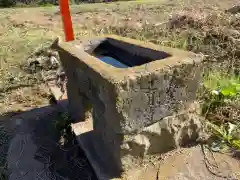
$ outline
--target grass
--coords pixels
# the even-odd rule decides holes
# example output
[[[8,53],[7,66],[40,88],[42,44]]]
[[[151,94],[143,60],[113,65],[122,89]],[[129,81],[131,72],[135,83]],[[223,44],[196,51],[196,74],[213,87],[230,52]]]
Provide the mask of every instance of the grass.
[[[70,116],[67,112],[63,112],[65,113],[61,113],[60,116],[61,120],[56,121],[55,126],[56,129],[59,134],[60,140],[60,145],[64,145],[68,143],[68,141],[72,141],[74,139],[74,135],[72,131],[71,125],[73,122],[73,121]]]
[[[218,72],[211,72],[205,76],[204,81],[204,83],[205,87],[212,90],[225,89],[231,86],[232,83],[239,83],[240,81],[240,80],[239,76],[232,74],[234,75],[224,74],[223,73],[216,71]]]
[[[103,34],[115,34],[163,45],[204,54],[205,58],[203,90],[198,100],[203,104],[204,115],[209,123],[209,127],[214,136],[224,144],[234,149],[238,149],[238,137],[231,133],[239,130],[240,116],[240,99],[238,90],[240,62],[240,28],[239,19],[234,15],[223,11],[232,6],[233,1],[200,1],[196,0],[194,2],[175,0],[171,2],[162,0],[163,1],[140,1],[122,2],[79,5],[72,6],[72,13],[76,37],[79,39],[88,36]],[[11,101],[16,101],[20,104],[29,103],[33,101],[29,96],[32,96],[37,99],[36,106],[42,104],[44,98],[36,92],[28,92],[28,98],[26,93],[21,93],[23,85],[28,85],[30,89],[38,87],[43,83],[37,76],[29,75],[21,69],[21,65],[25,62],[29,55],[38,49],[48,46],[57,35],[63,36],[63,32],[58,7],[41,7],[37,8],[3,9],[0,13],[0,92],[1,107],[5,107],[0,111],[5,111]],[[213,90],[225,90],[224,96],[211,94]],[[18,96],[14,96],[11,100],[12,94],[21,94],[21,101]],[[231,127],[234,126],[234,131],[229,132],[229,122]],[[0,162],[0,173],[3,168],[4,164]],[[0,130],[1,133],[6,131]]]
[[[217,145],[217,150],[224,152],[228,151],[229,152],[233,151],[235,153],[240,151],[240,138],[239,134],[240,130],[240,88],[239,90],[240,84],[240,79],[234,75],[223,75],[219,73],[213,73],[208,76],[205,81],[205,86],[211,94],[206,94],[203,103],[203,114],[206,118],[207,126],[210,130],[215,140],[213,144],[215,150]]]
[[[204,85],[208,92],[211,92],[211,94],[205,94],[205,98],[203,102],[203,115],[205,115],[206,119],[207,126],[212,134],[212,137],[216,140],[211,145],[213,149],[223,152],[230,152],[234,154],[238,153],[239,157],[240,147],[240,135],[239,137],[240,129],[240,77],[233,74],[223,74],[219,72],[212,72],[206,76],[204,81]]]

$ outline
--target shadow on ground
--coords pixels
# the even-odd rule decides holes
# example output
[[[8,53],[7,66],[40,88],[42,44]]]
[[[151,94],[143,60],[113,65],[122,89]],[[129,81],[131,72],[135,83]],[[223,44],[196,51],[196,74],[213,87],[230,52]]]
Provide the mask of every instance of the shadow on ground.
[[[53,105],[39,108],[24,112],[9,112],[0,116],[0,121],[6,131],[10,134],[9,143],[6,143],[4,147],[0,146],[1,154],[6,154],[5,161],[6,159],[9,174],[9,178],[3,179],[16,180],[97,180],[95,175],[84,153],[79,147],[75,139],[73,139],[63,146],[60,145],[59,140],[59,136],[55,127],[55,123],[60,120],[60,112],[62,112],[61,106]],[[197,147],[185,148],[175,154],[171,154],[168,156],[160,163],[161,165],[158,171],[159,179],[199,179],[213,179],[220,180],[227,179],[236,180],[240,178],[239,170],[240,166],[239,162],[229,156],[216,153],[214,153],[214,156],[206,151],[206,155],[203,156],[200,146],[195,146]],[[153,177],[151,172],[149,177]],[[209,161],[209,165],[205,163]],[[67,102],[61,102],[64,104]]]
[[[46,180],[50,179],[69,180],[95,180],[96,178],[90,165],[83,152],[79,147],[75,139],[73,139],[63,146],[59,145],[59,137],[55,127],[55,123],[60,120],[59,116],[61,111],[60,107],[56,105],[49,106],[35,109],[25,112],[10,112],[3,114],[0,118],[1,122],[9,134],[11,134],[11,138],[5,150],[7,155],[6,159],[9,172],[9,180],[23,180],[42,179]]]

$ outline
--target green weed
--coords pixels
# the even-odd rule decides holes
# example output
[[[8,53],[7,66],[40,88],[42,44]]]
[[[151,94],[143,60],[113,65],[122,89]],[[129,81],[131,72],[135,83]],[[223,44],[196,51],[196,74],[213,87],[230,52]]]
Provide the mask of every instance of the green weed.
[[[205,86],[207,89],[208,94],[205,95],[205,99],[203,105],[202,112],[205,116],[207,120],[207,126],[212,134],[216,139],[212,145],[212,149],[224,152],[235,150],[240,151],[240,114],[239,104],[234,103],[239,98],[240,90],[240,77],[233,75],[229,75],[218,73],[211,73],[205,77]],[[223,111],[223,107],[227,107],[229,109],[229,113],[234,113],[238,111],[239,113],[235,118],[229,114],[224,117]],[[218,118],[218,122],[216,117],[220,114],[223,115],[222,117]],[[235,110],[230,108],[235,104]]]
[[[234,150],[240,151],[240,136],[239,134],[240,130],[240,126],[238,125],[232,124],[230,123],[218,126],[208,121],[207,123],[207,127],[210,129],[214,136],[215,136],[218,138],[212,146],[212,149],[223,152],[231,151],[231,147]]]
[[[55,126],[55,128],[57,131],[60,137],[60,139],[59,143],[62,145],[64,145],[73,139],[73,134],[71,124],[73,123],[72,119],[68,113],[66,112],[62,112],[61,114],[60,112],[60,117],[57,121],[56,119]]]

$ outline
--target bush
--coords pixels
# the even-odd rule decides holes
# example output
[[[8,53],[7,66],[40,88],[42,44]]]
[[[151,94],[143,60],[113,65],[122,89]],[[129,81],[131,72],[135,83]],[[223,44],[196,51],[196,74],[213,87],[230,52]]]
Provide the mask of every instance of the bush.
[[[0,0],[0,7],[12,7],[17,5],[18,7],[21,6],[21,7],[28,6],[43,6],[56,5],[60,4],[58,2],[60,1],[56,0]],[[118,1],[120,0],[69,0],[71,4],[89,3],[109,2],[113,2]],[[127,1],[129,0],[125,0],[123,1]]]
[[[0,7],[11,7],[16,5],[16,1],[14,0],[0,0]]]

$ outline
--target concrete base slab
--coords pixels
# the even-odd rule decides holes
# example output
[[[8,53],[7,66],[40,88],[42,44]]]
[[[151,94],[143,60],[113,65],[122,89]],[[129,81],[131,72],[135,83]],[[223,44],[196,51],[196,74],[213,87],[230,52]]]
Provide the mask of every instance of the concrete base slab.
[[[111,171],[110,167],[105,167],[104,164],[106,163],[102,163],[102,159],[105,158],[103,159],[109,158],[106,154],[101,148],[101,140],[95,134],[93,130],[93,126],[92,121],[87,121],[83,122],[79,122],[72,125],[73,132],[75,133],[78,142],[85,153],[93,168],[95,172],[98,179],[101,180],[110,180],[111,178]],[[100,153],[103,156],[99,156]],[[98,152],[101,151],[101,153]]]

